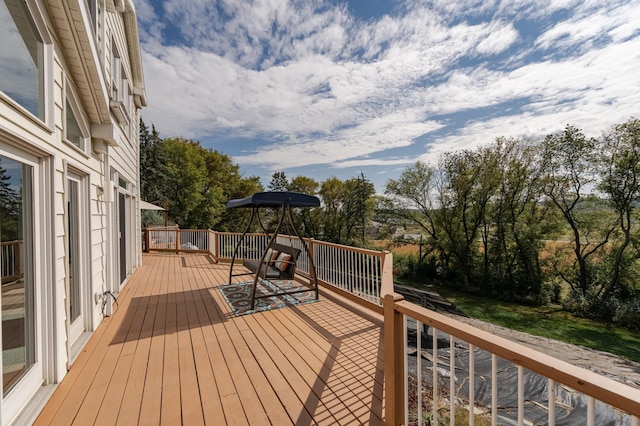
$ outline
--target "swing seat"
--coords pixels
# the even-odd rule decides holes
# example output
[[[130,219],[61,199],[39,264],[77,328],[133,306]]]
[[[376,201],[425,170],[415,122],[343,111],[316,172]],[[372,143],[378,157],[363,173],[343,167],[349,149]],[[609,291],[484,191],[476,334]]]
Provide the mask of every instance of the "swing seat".
[[[277,254],[270,256],[270,258],[261,263],[259,259],[245,259],[242,264],[253,273],[264,279],[286,279],[290,280],[294,278],[295,274],[295,268],[298,257],[301,251],[299,249],[289,246],[275,243],[272,248]]]

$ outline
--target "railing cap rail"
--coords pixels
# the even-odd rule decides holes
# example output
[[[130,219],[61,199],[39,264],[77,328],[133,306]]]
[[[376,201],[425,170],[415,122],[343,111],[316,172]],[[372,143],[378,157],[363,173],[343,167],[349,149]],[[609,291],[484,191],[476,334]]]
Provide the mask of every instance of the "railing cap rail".
[[[394,303],[397,311],[401,313],[492,353],[504,359],[526,368],[620,409],[635,416],[640,416],[640,390],[585,369],[568,363],[520,344],[482,330],[454,319],[406,301],[399,301]]]

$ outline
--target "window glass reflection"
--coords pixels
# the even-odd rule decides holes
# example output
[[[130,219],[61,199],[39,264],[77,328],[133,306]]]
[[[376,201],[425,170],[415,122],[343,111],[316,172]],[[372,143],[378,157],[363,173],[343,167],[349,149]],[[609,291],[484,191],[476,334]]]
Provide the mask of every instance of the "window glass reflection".
[[[34,292],[32,268],[32,194],[33,168],[19,162],[0,156],[0,227],[1,245],[0,256],[2,312],[2,353],[3,395],[6,395],[35,362],[34,299]]]
[[[42,70],[42,40],[37,31],[27,7],[23,0],[0,0],[0,90],[40,119],[44,121],[41,78]]]

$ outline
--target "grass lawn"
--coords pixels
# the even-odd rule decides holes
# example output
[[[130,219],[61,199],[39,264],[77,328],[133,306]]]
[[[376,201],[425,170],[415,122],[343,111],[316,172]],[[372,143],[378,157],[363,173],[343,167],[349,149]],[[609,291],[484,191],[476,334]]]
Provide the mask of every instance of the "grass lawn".
[[[437,292],[453,303],[470,317],[524,332],[599,350],[622,356],[640,363],[640,335],[624,329],[577,317],[563,311],[559,305],[550,305],[539,307],[526,306],[453,291],[444,287],[407,282],[401,282],[403,284]]]

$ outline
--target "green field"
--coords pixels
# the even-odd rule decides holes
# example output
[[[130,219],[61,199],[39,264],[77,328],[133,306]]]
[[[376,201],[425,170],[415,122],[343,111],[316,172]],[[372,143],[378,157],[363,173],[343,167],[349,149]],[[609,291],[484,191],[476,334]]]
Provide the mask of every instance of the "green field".
[[[548,305],[540,307],[527,306],[453,291],[444,287],[399,281],[402,284],[437,292],[453,303],[470,317],[524,332],[619,355],[636,362],[640,362],[640,335],[621,328],[611,326],[594,321],[575,317],[561,309],[560,305]]]

